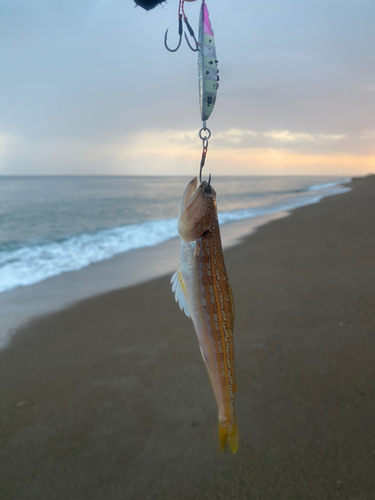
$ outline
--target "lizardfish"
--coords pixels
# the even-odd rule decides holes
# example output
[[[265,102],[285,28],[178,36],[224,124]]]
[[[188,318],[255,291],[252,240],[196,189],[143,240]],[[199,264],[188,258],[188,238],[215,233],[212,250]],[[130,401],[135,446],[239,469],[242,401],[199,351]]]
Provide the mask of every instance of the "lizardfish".
[[[218,408],[219,424],[219,438],[222,451],[227,443],[234,454],[238,449],[238,433],[234,405],[234,396],[236,389],[234,366],[233,324],[234,318],[234,305],[231,287],[229,283],[223,257],[216,203],[216,194],[210,183],[203,181],[197,189],[197,178],[193,178],[187,186],[182,198],[178,220],[178,230],[181,240],[180,269],[171,277],[172,289],[181,309],[192,319],[198,339],[201,352],[208,371]]]

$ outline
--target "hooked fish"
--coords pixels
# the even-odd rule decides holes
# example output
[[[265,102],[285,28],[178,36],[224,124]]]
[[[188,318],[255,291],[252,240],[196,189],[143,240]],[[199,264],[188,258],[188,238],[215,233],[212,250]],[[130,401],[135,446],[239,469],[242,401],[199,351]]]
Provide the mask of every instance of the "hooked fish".
[[[193,322],[203,359],[206,365],[218,407],[219,429],[219,438],[222,451],[227,444],[235,454],[238,447],[238,433],[234,405],[234,395],[237,389],[235,380],[233,335],[234,307],[232,292],[228,279],[224,261],[217,213],[216,194],[209,182],[203,181],[197,188],[197,178],[193,178],[187,186],[182,198],[178,220],[178,231],[181,239],[180,262],[180,269],[174,273],[171,280],[173,292],[180,307]]]

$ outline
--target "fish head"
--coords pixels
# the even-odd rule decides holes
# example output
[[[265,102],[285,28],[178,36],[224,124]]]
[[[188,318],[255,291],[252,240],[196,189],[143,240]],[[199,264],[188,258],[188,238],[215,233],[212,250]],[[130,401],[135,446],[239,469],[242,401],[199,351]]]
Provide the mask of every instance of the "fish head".
[[[195,177],[189,183],[186,188],[182,198],[178,220],[178,230],[180,237],[187,241],[195,241],[202,237],[203,234],[212,230],[217,223],[216,193],[209,182],[203,181],[197,188],[197,178]]]

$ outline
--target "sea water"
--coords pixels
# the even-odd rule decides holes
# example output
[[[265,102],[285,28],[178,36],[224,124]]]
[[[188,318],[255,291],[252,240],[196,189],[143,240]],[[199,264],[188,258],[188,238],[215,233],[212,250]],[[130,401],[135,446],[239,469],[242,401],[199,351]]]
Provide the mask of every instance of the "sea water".
[[[189,178],[180,177],[0,177],[0,293],[31,285],[68,271],[79,270],[93,263],[105,260],[127,251],[157,245],[177,236],[177,217],[181,197]],[[349,189],[345,184],[351,180],[338,177],[214,177],[213,186],[217,193],[220,224],[285,211],[320,201],[323,197],[341,193]]]

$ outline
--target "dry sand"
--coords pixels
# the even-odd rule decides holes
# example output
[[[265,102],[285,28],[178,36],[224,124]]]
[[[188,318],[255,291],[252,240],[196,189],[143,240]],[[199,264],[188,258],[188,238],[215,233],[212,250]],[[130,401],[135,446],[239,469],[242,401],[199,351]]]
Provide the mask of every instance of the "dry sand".
[[[181,313],[170,290],[169,276],[86,300],[63,311],[36,319],[16,334],[9,347],[0,354],[0,500],[36,500],[173,499],[330,500],[334,499],[375,500],[375,176],[353,181],[353,192],[324,199],[320,204],[297,209],[291,217],[268,223],[240,244],[224,253],[236,303],[235,340],[238,387],[237,410],[241,444],[237,455],[219,452],[215,403],[191,321]]]

